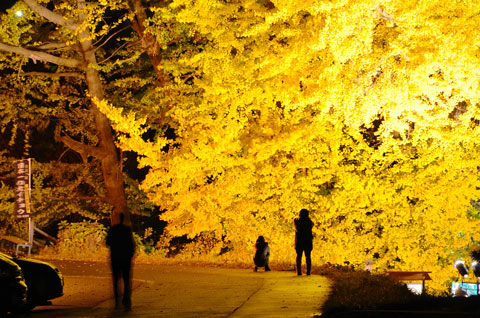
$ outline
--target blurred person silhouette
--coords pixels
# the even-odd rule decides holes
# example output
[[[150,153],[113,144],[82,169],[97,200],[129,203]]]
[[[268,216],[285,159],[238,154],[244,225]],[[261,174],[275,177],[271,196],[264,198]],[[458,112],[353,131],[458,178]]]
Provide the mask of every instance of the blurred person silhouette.
[[[312,231],[313,223],[309,217],[309,211],[306,209],[301,209],[299,217],[294,220],[295,228],[296,228],[295,239],[296,261],[297,275],[302,275],[302,270],[301,266],[302,262],[302,256],[304,252],[306,261],[306,274],[310,276],[311,270],[311,252],[313,248],[313,238]]]
[[[120,219],[119,223],[111,227],[108,231],[106,239],[106,244],[110,249],[111,266],[113,279],[113,286],[115,301],[115,307],[119,309],[120,289],[120,280],[123,280],[123,296],[122,303],[127,311],[131,309],[131,287],[132,261],[135,251],[135,245],[131,228],[124,224],[124,215],[123,213],[119,215]]]
[[[254,258],[254,262],[255,266],[254,271],[257,272],[259,266],[260,267],[265,267],[265,271],[271,271],[269,264],[270,249],[267,242],[265,240],[263,236],[259,236],[256,241],[256,242],[255,246],[256,250]]]

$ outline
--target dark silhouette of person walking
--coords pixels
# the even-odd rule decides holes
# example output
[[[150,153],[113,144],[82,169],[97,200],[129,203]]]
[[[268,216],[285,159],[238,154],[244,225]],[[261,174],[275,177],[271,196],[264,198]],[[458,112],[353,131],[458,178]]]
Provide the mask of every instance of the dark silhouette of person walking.
[[[263,236],[259,236],[257,239],[256,244],[255,246],[256,250],[254,258],[254,262],[255,266],[254,271],[256,272],[258,269],[258,267],[265,267],[265,271],[271,271],[269,264],[270,249],[267,242],[265,240]]]
[[[295,237],[296,261],[297,275],[302,275],[302,270],[301,266],[303,253],[305,254],[306,262],[306,274],[310,276],[311,270],[311,252],[313,248],[313,237],[312,233],[313,223],[309,217],[309,211],[306,209],[302,209],[298,218],[294,220],[296,230]]]
[[[124,214],[120,214],[120,220],[119,224],[113,225],[108,231],[106,239],[106,243],[110,250],[112,275],[113,277],[113,286],[115,301],[115,307],[119,309],[120,289],[119,291],[120,280],[123,279],[123,298],[122,303],[127,311],[131,309],[131,285],[132,261],[135,251],[135,245],[131,228],[124,224]]]

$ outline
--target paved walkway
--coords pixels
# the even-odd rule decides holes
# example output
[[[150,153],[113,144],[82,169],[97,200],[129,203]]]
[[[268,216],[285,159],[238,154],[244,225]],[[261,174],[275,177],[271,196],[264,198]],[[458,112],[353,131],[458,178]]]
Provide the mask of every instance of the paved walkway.
[[[134,305],[132,312],[127,314],[123,313],[120,317],[193,317],[207,317],[252,318],[256,317],[269,318],[309,318],[321,315],[320,305],[327,299],[330,288],[330,283],[325,277],[316,275],[308,276],[297,276],[291,272],[271,272],[269,273],[256,273],[263,278],[262,283],[256,290],[243,293],[244,302],[232,310],[232,304],[221,296],[231,297],[232,290],[218,290],[216,295],[211,296],[209,292],[195,296],[196,301],[192,302],[186,299],[184,305],[174,302],[169,304],[162,304],[155,292],[150,288],[141,287],[136,290],[132,301]],[[107,311],[115,305],[111,299],[102,303],[97,307]],[[216,304],[214,309],[206,298],[216,299],[220,297],[221,302]],[[239,293],[238,284],[234,289]],[[188,298],[197,292],[192,291]],[[152,298],[158,300],[152,302]]]
[[[53,301],[53,306],[38,307],[26,317],[48,318],[53,317],[98,318],[111,317],[174,318],[253,318],[257,317],[310,318],[321,314],[321,306],[327,299],[331,284],[327,278],[318,275],[298,276],[292,271],[255,272],[245,269],[237,269],[143,265],[135,267],[134,291],[132,297],[132,311],[115,310],[111,290],[111,281],[108,271],[93,269],[79,275],[72,275],[80,270],[65,270],[65,296]]]
[[[254,294],[239,308],[229,317],[242,318],[254,317],[275,318],[279,317],[292,318],[300,318],[320,316],[321,312],[320,306],[327,300],[330,289],[330,283],[325,277],[316,275],[308,276],[297,276],[291,272],[276,272],[274,273],[266,273],[263,286]]]

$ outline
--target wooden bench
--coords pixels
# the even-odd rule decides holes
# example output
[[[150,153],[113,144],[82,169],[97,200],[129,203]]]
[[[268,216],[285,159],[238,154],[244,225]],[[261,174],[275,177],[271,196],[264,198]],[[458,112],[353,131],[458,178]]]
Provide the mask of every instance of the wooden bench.
[[[391,271],[387,272],[387,274],[394,279],[402,282],[406,283],[408,287],[412,290],[413,286],[409,286],[408,282],[417,281],[422,281],[421,290],[420,294],[424,294],[425,288],[425,281],[428,280],[432,280],[430,276],[428,275],[432,272],[418,271]]]

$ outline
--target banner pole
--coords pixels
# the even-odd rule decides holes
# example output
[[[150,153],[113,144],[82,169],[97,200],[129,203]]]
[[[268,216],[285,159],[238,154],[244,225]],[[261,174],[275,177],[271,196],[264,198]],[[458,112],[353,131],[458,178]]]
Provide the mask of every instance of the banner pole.
[[[28,241],[31,246],[33,246],[34,225],[33,221],[31,217],[30,211],[31,209],[30,204],[31,206],[31,183],[32,185],[31,178],[31,158],[29,158],[28,161],[29,170],[28,173],[29,178],[28,195],[28,208],[27,206],[29,216],[28,218],[29,226],[29,230]]]

